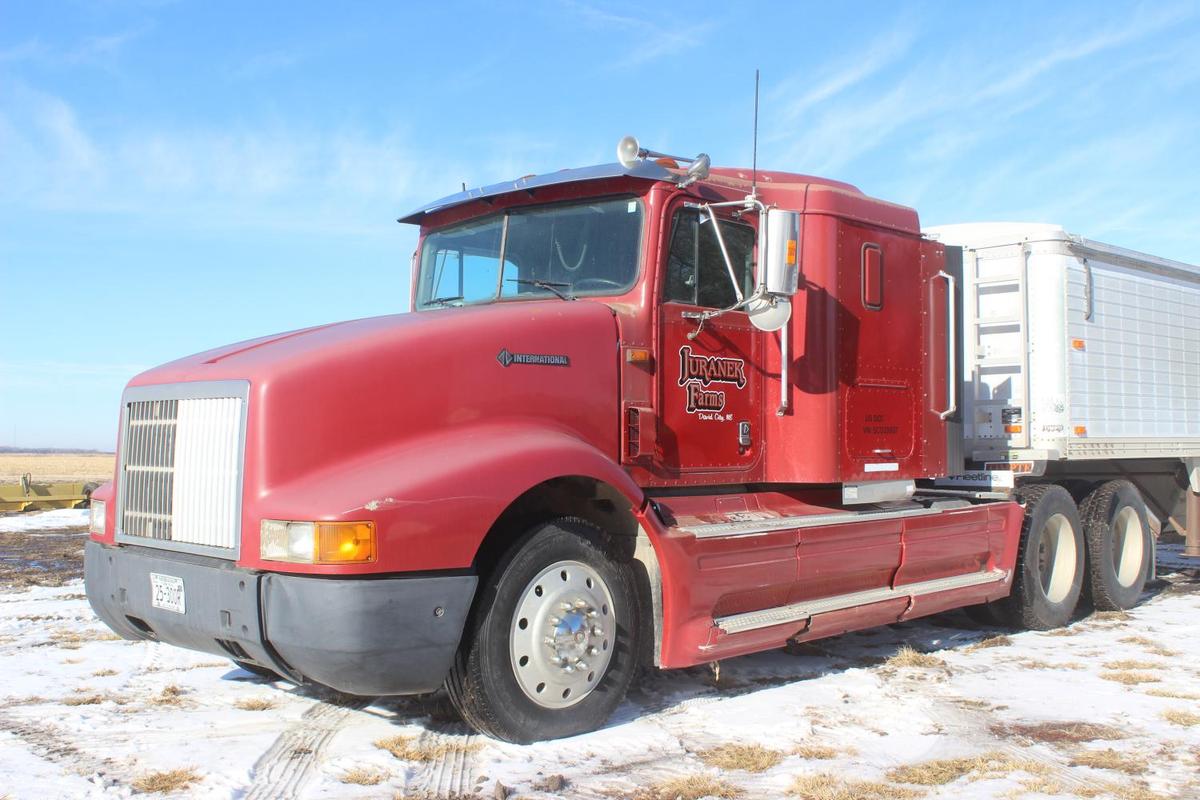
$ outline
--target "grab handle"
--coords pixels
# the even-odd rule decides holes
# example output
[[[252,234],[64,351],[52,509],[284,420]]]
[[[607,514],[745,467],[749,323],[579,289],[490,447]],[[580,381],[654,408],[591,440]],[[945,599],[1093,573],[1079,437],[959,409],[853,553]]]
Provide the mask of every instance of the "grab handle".
[[[957,354],[958,350],[956,320],[956,280],[952,275],[944,271],[939,271],[935,277],[945,279],[947,286],[947,303],[948,315],[947,328],[948,358],[947,381],[947,409],[938,412],[940,419],[945,420],[957,412]]]

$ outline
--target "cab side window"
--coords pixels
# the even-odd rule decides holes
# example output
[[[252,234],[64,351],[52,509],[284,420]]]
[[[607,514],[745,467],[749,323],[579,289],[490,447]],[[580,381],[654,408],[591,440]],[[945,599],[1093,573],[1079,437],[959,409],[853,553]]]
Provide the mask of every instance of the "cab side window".
[[[664,299],[711,308],[725,308],[733,305],[737,299],[711,220],[697,209],[680,209],[673,217]],[[718,223],[736,278],[744,296],[748,296],[753,290],[753,253],[755,233],[752,227],[722,219]]]

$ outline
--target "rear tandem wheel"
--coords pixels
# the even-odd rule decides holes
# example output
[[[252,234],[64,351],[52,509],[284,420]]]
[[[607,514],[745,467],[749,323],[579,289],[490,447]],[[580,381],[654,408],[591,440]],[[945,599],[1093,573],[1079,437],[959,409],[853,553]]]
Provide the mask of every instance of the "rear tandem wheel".
[[[1074,613],[1082,592],[1085,569],[1085,543],[1078,510],[1069,492],[1063,487],[1053,484],[1039,484],[1019,488],[1015,494],[1025,507],[1012,591],[1008,597],[989,605],[1001,621],[1013,627],[1035,630],[1048,630],[1066,625]]]
[[[1125,610],[1136,605],[1150,573],[1153,543],[1145,505],[1137,489],[1129,481],[1113,480],[1100,485],[1082,501],[1080,511],[1088,552],[1088,594],[1096,610]]]

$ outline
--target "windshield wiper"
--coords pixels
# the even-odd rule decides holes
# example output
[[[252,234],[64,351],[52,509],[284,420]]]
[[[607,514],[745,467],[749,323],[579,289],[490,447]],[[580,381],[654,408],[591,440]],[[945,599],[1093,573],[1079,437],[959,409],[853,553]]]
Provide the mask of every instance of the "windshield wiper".
[[[464,296],[447,296],[445,297],[439,297],[426,300],[423,305],[427,306],[434,305],[448,306],[458,301],[462,301]]]
[[[554,282],[532,279],[508,278],[507,281],[513,282],[524,285],[531,285],[535,287],[545,289],[551,292],[563,300],[573,300],[577,299],[570,293],[573,284],[561,282]],[[564,288],[567,289],[567,293],[559,290]]]

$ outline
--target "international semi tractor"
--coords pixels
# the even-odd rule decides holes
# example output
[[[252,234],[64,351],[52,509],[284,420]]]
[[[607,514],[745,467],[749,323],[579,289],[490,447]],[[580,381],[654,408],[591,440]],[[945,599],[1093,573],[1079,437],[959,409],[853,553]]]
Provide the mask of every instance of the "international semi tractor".
[[[530,176],[445,197],[399,219],[421,229],[412,264],[410,313],[324,325],[220,347],[136,375],[122,394],[115,479],[93,493],[85,588],[93,609],[117,634],[219,654],[253,671],[369,697],[445,691],[466,722],[482,733],[517,743],[565,736],[602,726],[642,668],[678,669],[959,608],[1001,624],[1044,631],[1090,609],[1129,609],[1143,594],[1161,532],[1185,538],[1188,554],[1200,552],[1200,268],[1087,240],[1055,226],[993,224],[921,229],[915,210],[870,197],[847,183],[783,172],[711,167],[708,157],[680,158],[649,151],[627,136],[615,163]]]

